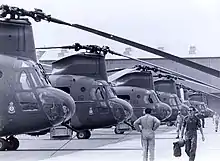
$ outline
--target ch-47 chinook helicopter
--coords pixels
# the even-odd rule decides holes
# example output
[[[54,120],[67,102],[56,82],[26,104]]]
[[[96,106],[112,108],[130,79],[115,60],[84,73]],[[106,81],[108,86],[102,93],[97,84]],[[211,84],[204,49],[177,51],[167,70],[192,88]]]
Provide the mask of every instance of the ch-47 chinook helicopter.
[[[183,107],[192,105],[196,107],[199,112],[201,112],[201,108],[199,107],[203,106],[204,107],[202,111],[206,116],[204,117],[207,117],[211,115],[213,113],[211,109],[207,108],[207,105],[200,100],[200,102],[198,101],[192,101],[193,97],[191,100],[190,97],[197,96],[201,97],[199,93],[201,93],[212,96],[219,99],[220,97],[216,96],[217,95],[210,94],[203,91],[194,90],[181,84],[179,84],[175,81],[179,80],[184,81],[184,79],[170,75],[164,75],[160,74],[155,76],[160,78],[165,77],[165,79],[162,79],[155,81],[155,87],[157,90],[161,90],[171,94],[175,96],[176,104]],[[184,107],[185,111],[182,111],[182,114],[185,115],[187,114],[187,107]],[[189,94],[189,92],[194,92],[194,94]],[[204,83],[203,86],[206,86]],[[212,88],[214,87],[210,87],[208,88]],[[181,90],[182,88],[182,92],[181,94]],[[198,93],[195,93],[196,92]],[[160,93],[159,94],[160,96]]]
[[[108,78],[112,85],[118,97],[127,100],[133,106],[134,112],[131,122],[133,122],[139,117],[144,115],[144,111],[145,107],[149,107],[153,109],[152,114],[157,117],[157,118],[163,122],[167,122],[171,118],[173,111],[170,106],[165,103],[161,102],[157,96],[157,95],[154,90],[154,84],[152,74],[150,70],[141,66],[134,66],[136,67],[126,69],[122,68],[123,69],[116,69],[108,70],[108,72],[117,72],[115,73],[110,75]]]
[[[6,6],[1,6],[0,9],[0,80],[0,101],[1,105],[0,112],[0,151],[9,150],[16,150],[19,146],[19,142],[15,135],[31,133],[44,130],[53,126],[68,122],[75,111],[75,103],[71,96],[61,90],[51,87],[49,81],[45,76],[42,66],[36,63],[36,57],[35,48],[31,24],[27,19],[20,19],[13,10],[17,10]],[[10,18],[4,18],[9,14]]]
[[[121,99],[117,98],[112,89],[110,85],[107,81],[107,77],[105,61],[105,56],[108,52],[108,48],[102,48],[93,45],[89,45],[83,46],[77,43],[71,46],[52,47],[36,48],[39,49],[52,49],[56,48],[67,49],[73,49],[77,51],[83,49],[87,51],[76,54],[72,55],[59,60],[52,63],[52,72],[49,78],[52,84],[52,86],[62,90],[70,94],[74,99],[76,103],[76,112],[71,119],[71,126],[77,133],[77,137],[80,139],[87,139],[92,135],[88,129],[94,129],[112,126],[116,126],[115,130],[116,134],[118,130],[117,125],[118,124],[129,119],[133,112],[132,106],[127,102]]]
[[[195,90],[186,86],[182,84],[177,84],[177,88],[182,88],[183,90],[182,94],[184,95],[182,96],[184,101],[182,102],[192,105],[200,112],[204,113],[205,118],[208,117],[212,117],[214,113],[215,112],[208,107],[208,103],[207,96],[209,95],[215,98],[216,98],[220,99],[220,97],[203,91]]]
[[[161,56],[180,63],[191,67],[202,71],[213,75],[217,77],[220,77],[220,71],[218,71],[214,69],[195,63],[182,58],[180,58],[165,52],[149,47],[136,42],[125,39],[114,35],[110,34],[94,29],[82,25],[76,24],[71,24],[63,21],[57,20],[56,19],[56,23],[58,23],[72,27],[73,27],[92,33],[109,39],[126,44],[145,51]],[[50,22],[51,21],[55,21],[48,15],[46,15],[39,10],[35,11],[26,11],[22,9],[17,8],[12,10],[11,8],[7,9],[4,9],[4,12],[3,17],[9,13],[18,14],[21,16],[28,16],[26,15],[33,17],[36,21],[40,21],[42,19]],[[177,72],[166,69],[165,70],[170,72],[178,76],[186,77],[186,76]],[[138,59],[132,58],[133,60],[137,60]],[[191,80],[193,79],[191,78],[190,78]]]
[[[161,67],[158,68],[158,66],[141,60],[138,60],[141,62],[152,66],[154,67],[144,66],[140,66],[142,65],[137,66],[132,69],[129,69],[121,68],[109,70],[109,72],[117,72],[114,74],[109,76],[109,80],[113,82],[117,87],[114,88],[118,89],[118,94],[116,94],[120,97],[125,97],[125,93],[129,93],[125,90],[125,88],[119,86],[130,85],[131,87],[131,85],[155,90],[158,92],[156,92],[159,98],[162,102],[166,103],[172,107],[172,113],[170,117],[165,120],[166,121],[170,121],[166,123],[168,124],[166,125],[172,125],[175,120],[179,110],[181,111],[183,115],[187,115],[188,111],[188,106],[182,103],[178,96],[177,95],[176,84],[174,80],[173,79],[187,80],[194,81],[199,84],[206,85],[205,83],[186,76],[184,76],[185,79],[174,76],[171,75],[170,72],[164,70],[164,68],[160,69]],[[160,78],[166,77],[165,78],[167,79],[161,79],[154,81],[154,83],[155,89],[152,85],[150,86],[149,84],[153,84],[152,81],[153,77]],[[149,71],[153,71],[155,73],[159,72],[161,73],[165,73],[168,75],[157,74],[159,75],[154,75]],[[151,80],[151,83],[149,83],[149,80]],[[122,95],[123,93],[124,91],[124,95]],[[142,70],[145,69],[146,71]]]
[[[71,74],[70,69],[63,67],[62,63],[66,61],[65,59],[54,63],[54,68],[62,68],[63,72],[54,71],[54,75],[51,78],[52,84],[57,87],[64,91],[56,90],[54,91],[59,91],[62,93],[66,92],[73,95],[77,98],[77,103],[82,105],[86,103],[85,108],[76,109],[76,114],[72,118],[70,124],[66,122],[61,124],[72,130],[77,131],[78,138],[89,138],[91,134],[89,130],[85,130],[86,127],[91,129],[106,126],[114,125],[121,121],[126,120],[124,119],[129,118],[132,113],[132,108],[130,104],[123,100],[116,98],[109,88],[108,84],[104,81],[96,80],[92,78],[88,80],[84,73],[79,75],[74,78]],[[71,26],[71,24],[65,22],[51,17],[50,15],[45,15],[41,10],[35,9],[35,11],[28,11],[15,7],[10,7],[6,5],[2,5],[1,8],[2,12],[1,17],[12,16],[9,18],[19,22],[24,26],[31,28],[29,21],[25,19],[23,20],[19,17],[24,16],[32,17],[37,22],[44,20],[64,25]],[[26,46],[30,47],[30,51],[29,55],[22,52],[15,56],[21,56],[30,58],[36,62],[36,57],[32,31],[26,29],[27,37],[31,40],[26,42]],[[32,132],[28,134],[35,135],[42,135],[48,132],[50,130],[46,129],[47,130],[40,130],[36,132]],[[99,100],[95,100],[85,101],[85,99],[89,97],[91,91],[93,99],[101,99]],[[67,94],[65,94],[66,98],[66,102],[69,103],[68,98],[71,97]],[[83,56],[78,55],[78,57],[83,63]],[[101,55],[96,57],[97,60],[101,59]],[[90,75],[96,73],[96,71],[91,71]],[[76,49],[76,50],[80,49],[80,44]],[[84,66],[85,70],[81,72],[84,72],[88,66]],[[68,89],[68,85],[72,85],[72,87]],[[44,72],[43,77],[47,79]],[[95,60],[91,60],[92,65]],[[23,21],[28,24],[22,24]],[[88,59],[84,56],[84,60]],[[97,66],[93,66],[95,70]],[[76,95],[78,91],[80,95]],[[22,42],[20,42],[22,47]],[[73,124],[75,126],[70,126]],[[42,67],[42,65],[38,64],[39,65]],[[59,97],[62,99],[62,96]],[[24,38],[21,40],[25,40]],[[76,87],[76,89],[72,88]],[[84,95],[82,94],[84,91]],[[87,85],[85,84],[90,83]]]
[[[164,77],[167,79],[162,79],[155,81],[155,87],[157,90],[161,90],[166,92],[167,93],[172,93],[169,95],[173,95],[174,96],[176,101],[175,104],[183,107],[184,111],[181,110],[183,115],[186,115],[187,113],[187,106],[193,105],[197,108],[200,113],[201,111],[199,108],[201,105],[201,104],[205,106],[205,104],[201,102],[196,101],[193,102],[189,100],[187,100],[190,95],[188,96],[186,92],[188,92],[185,90],[189,90],[195,92],[199,92],[194,90],[193,90],[189,88],[186,88],[186,86],[178,84],[178,83],[175,81],[180,80],[184,81],[185,80],[178,77],[176,77],[169,75],[164,75],[160,74],[159,76],[157,75],[156,77],[160,77],[160,78]],[[205,107],[203,110],[204,113],[207,117],[211,115],[211,113],[212,113],[210,109]],[[216,96],[214,97],[220,98],[220,97],[214,95],[212,96]],[[208,93],[205,94],[209,95],[213,95]],[[181,90],[182,88],[183,92],[181,94]],[[161,93],[158,94],[161,95]],[[162,97],[161,99],[163,99]],[[198,106],[198,109],[197,107]]]

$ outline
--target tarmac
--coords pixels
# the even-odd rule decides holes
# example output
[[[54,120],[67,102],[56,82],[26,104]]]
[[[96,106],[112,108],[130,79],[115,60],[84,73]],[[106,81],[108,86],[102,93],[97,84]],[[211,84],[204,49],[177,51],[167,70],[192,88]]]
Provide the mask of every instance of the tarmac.
[[[79,161],[142,161],[142,149],[140,139],[140,134],[135,131],[129,131],[122,135],[118,135],[114,134],[113,129],[99,129],[92,131],[92,135],[90,139],[83,140],[79,140],[75,138],[71,140],[50,140],[49,134],[42,136],[38,137],[34,137],[23,135],[17,136],[20,141],[20,148],[16,151],[10,151],[0,152],[0,160],[9,161]],[[206,122],[204,130],[205,138],[206,139],[203,143],[200,132],[198,130],[198,144],[196,157],[196,161],[220,161],[220,132],[214,132],[214,126],[211,119],[206,119]],[[176,130],[174,126],[170,127],[163,125],[157,130],[156,135],[156,150],[155,161],[188,161],[188,158],[184,150],[185,150],[183,146],[182,151],[182,156],[177,158],[173,156],[173,142],[178,141],[175,139],[176,135]]]
[[[43,160],[44,161],[142,161],[142,149],[140,141],[140,135],[139,137],[124,141],[106,145],[99,147],[92,151],[87,150],[76,152],[72,154],[65,155]],[[220,161],[220,132],[215,132],[211,117],[210,119],[206,119],[206,122],[204,130],[205,140],[203,143],[200,132],[198,130],[198,145],[197,150],[196,157],[195,161]],[[189,160],[185,152],[185,147],[182,148],[182,157],[173,157],[173,142],[178,141],[174,138],[177,136],[174,127],[172,130],[167,132],[161,133],[156,135],[156,152],[155,161],[185,161]]]

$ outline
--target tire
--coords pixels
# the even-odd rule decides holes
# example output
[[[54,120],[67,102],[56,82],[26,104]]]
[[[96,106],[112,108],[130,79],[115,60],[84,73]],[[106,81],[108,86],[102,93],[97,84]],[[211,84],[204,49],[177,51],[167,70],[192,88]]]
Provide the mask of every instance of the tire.
[[[90,131],[86,131],[86,139],[89,139],[91,136],[91,132]]]
[[[80,139],[89,139],[91,135],[91,132],[87,130],[86,131],[82,131],[77,133],[77,138]]]
[[[14,137],[10,137],[7,141],[8,141],[8,145],[7,150],[17,150],[19,146],[19,140],[18,139]]]
[[[119,129],[117,128],[114,129],[115,134],[124,134],[124,131],[117,130]]]
[[[2,138],[0,138],[0,151],[5,151],[7,148],[8,144],[6,140]]]

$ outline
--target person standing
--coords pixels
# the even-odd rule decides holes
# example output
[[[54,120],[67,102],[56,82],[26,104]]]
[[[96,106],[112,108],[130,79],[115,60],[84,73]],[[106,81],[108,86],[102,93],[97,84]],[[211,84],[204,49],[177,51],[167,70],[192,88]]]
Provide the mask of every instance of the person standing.
[[[191,105],[189,109],[189,113],[184,119],[183,124],[181,132],[181,138],[179,139],[183,139],[184,132],[185,130],[185,151],[186,153],[189,157],[189,161],[193,161],[195,160],[197,145],[197,130],[199,127],[202,137],[203,142],[205,139],[201,125],[200,119],[196,116],[196,109],[192,106]]]
[[[205,128],[205,111],[203,110],[199,111],[201,112],[197,111],[196,115],[200,120],[201,118],[201,122],[202,128]]]
[[[155,133],[156,129],[160,126],[160,121],[155,117],[151,115],[152,109],[150,108],[146,108],[145,111],[145,115],[139,118],[134,122],[134,126],[137,131],[140,132],[141,132],[141,141],[143,149],[143,161],[148,161],[148,152],[149,154],[149,159],[150,161],[154,161],[155,157]]]
[[[218,130],[219,121],[220,117],[217,113],[216,111],[214,115],[213,114],[213,119],[215,127],[215,132],[219,131]]]
[[[181,131],[182,126],[184,118],[184,117],[181,113],[181,111],[178,111],[178,113],[176,121],[177,132],[177,136],[176,139],[180,139],[179,138]]]

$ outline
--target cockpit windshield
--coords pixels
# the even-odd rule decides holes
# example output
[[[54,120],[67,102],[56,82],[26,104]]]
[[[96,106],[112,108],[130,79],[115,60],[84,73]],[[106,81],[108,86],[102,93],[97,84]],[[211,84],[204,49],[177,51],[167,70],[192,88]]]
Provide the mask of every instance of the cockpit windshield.
[[[106,93],[102,90],[102,86],[96,86],[98,87],[93,87],[91,90],[90,94],[93,100],[104,100],[106,95]]]
[[[170,97],[169,100],[169,104],[172,106],[177,106],[177,103],[175,98],[174,97]]]
[[[105,87],[102,87],[106,89],[107,97],[110,98],[115,98],[116,96],[113,91],[113,89],[109,86],[103,86]]]
[[[38,65],[35,69],[35,71],[40,79],[44,86],[51,86],[50,82],[47,76],[46,77],[46,73],[45,73],[43,68],[42,65],[38,64],[36,65]]]
[[[180,99],[178,98],[180,97],[175,96],[177,97],[175,97],[178,105],[182,104],[181,103]]]
[[[152,102],[158,103],[159,101],[159,99],[155,93],[152,93],[148,96],[154,101]]]

